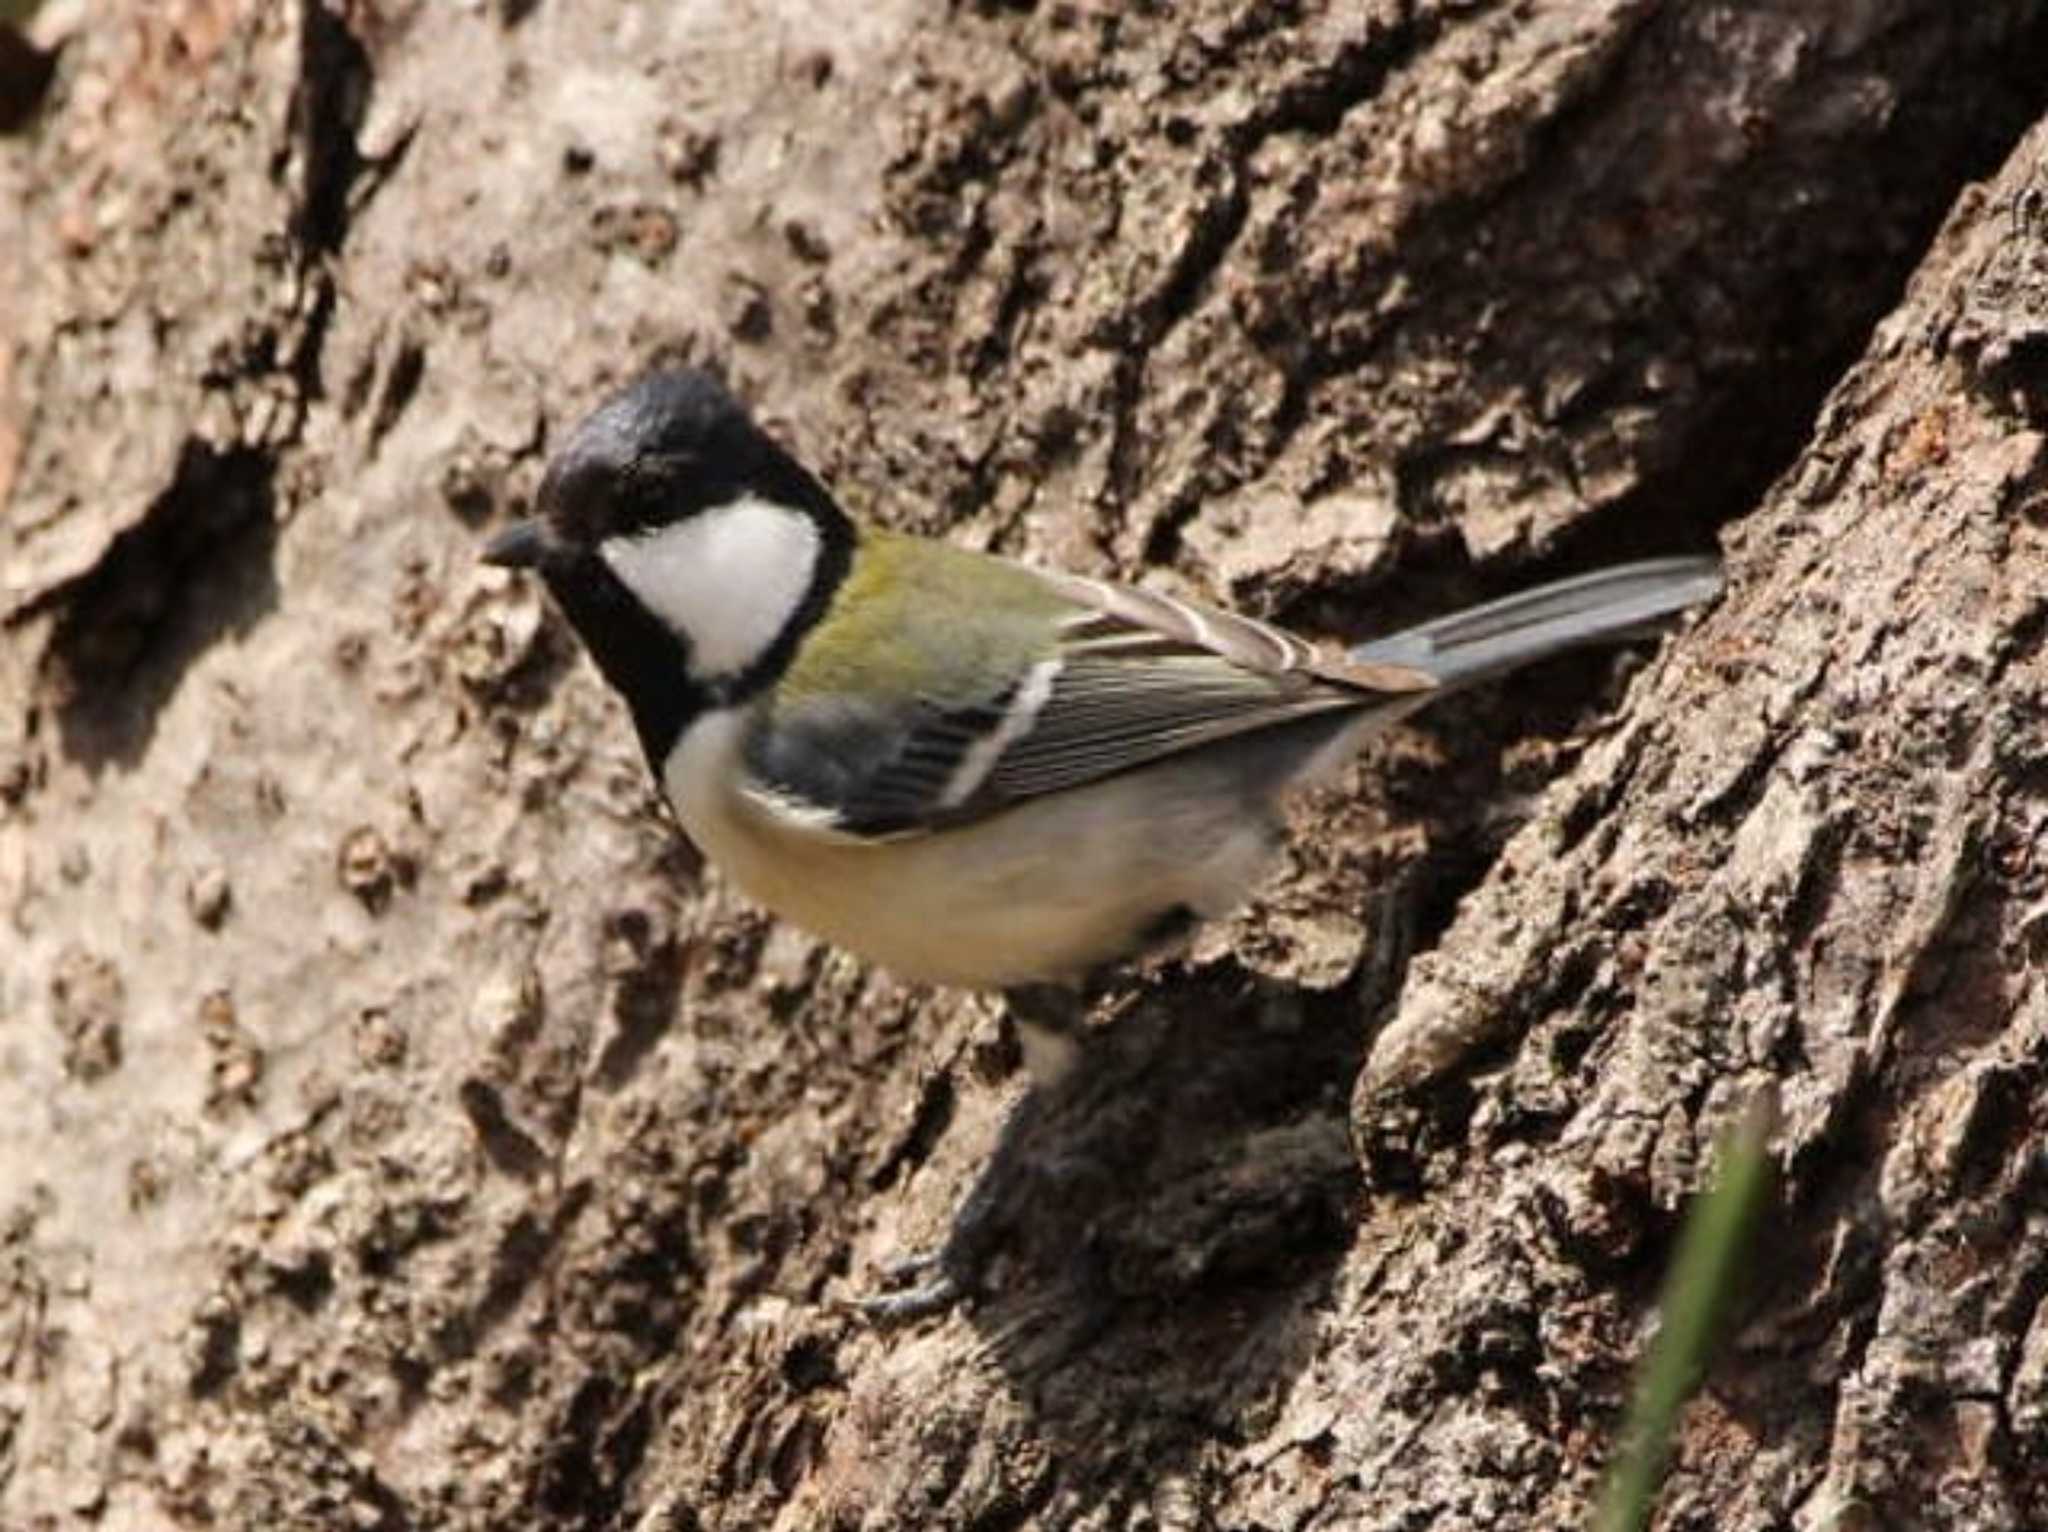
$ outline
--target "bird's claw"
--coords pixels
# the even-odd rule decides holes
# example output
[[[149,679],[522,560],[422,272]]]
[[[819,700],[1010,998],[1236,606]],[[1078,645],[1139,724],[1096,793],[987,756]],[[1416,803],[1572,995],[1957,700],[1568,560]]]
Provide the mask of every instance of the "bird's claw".
[[[902,1323],[935,1316],[951,1309],[967,1295],[967,1287],[951,1273],[943,1252],[922,1252],[890,1262],[883,1270],[883,1283],[892,1290],[876,1293],[853,1301],[852,1307],[873,1323]]]

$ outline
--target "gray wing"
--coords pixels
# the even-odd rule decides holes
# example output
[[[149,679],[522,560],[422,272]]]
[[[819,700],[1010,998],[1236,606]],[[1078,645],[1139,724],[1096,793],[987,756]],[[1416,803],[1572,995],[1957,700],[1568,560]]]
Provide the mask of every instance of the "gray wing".
[[[1379,701],[1405,703],[1434,684],[1419,671],[1396,665],[1331,665],[1303,640],[1267,625],[1150,593],[1064,575],[1038,577],[1070,603],[1039,660],[984,696],[877,701],[829,694],[774,708],[748,738],[748,762],[768,805],[820,830],[858,837],[887,837],[959,824],[1033,797],[1085,785],[1176,754],[1317,715],[1357,710]]]

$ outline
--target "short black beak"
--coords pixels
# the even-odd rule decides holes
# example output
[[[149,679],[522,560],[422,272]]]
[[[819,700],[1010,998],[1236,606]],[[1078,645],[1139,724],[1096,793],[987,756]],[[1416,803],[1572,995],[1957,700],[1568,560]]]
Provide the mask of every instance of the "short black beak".
[[[514,523],[496,534],[485,545],[480,558],[488,564],[513,568],[532,568],[540,564],[549,543],[544,523],[537,518]]]

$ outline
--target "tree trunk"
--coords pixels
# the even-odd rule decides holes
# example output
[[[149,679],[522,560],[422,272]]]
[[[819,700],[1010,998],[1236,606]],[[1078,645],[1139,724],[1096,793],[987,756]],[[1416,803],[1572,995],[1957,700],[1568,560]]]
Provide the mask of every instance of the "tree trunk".
[[[1711,1136],[1754,1085],[1781,1092],[1780,1181],[1733,1340],[1685,1421],[1660,1525],[1728,1528],[2048,1525],[2048,997],[2042,993],[2048,738],[2048,4],[1907,0],[1483,5],[840,6],[812,0],[451,6],[127,2],[39,17],[58,68],[34,121],[0,146],[0,1273],[0,1526],[1562,1528],[1584,1517]],[[1116,991],[1072,1086],[1031,1104],[987,1000],[908,989],[750,909],[663,818],[626,721],[533,586],[476,564],[481,531],[527,504],[550,446],[611,385],[677,356],[716,363],[859,513],[966,544],[1211,596],[1337,642],[1600,560],[1725,544],[1730,588],[1629,683],[1612,656],[1564,662],[1426,714],[1298,813],[1289,865],[1255,907]],[[947,1318],[879,1328],[847,1310],[981,1183],[1003,1237],[989,1292]]]

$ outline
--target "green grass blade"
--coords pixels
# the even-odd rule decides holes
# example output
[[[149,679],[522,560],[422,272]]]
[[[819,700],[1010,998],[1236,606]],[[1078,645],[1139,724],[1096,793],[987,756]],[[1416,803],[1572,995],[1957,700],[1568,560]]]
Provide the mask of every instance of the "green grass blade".
[[[1739,1274],[1752,1231],[1772,1184],[1769,1145],[1777,1120],[1776,1092],[1768,1087],[1754,1094],[1745,1110],[1720,1138],[1714,1184],[1688,1214],[1660,1303],[1663,1319],[1639,1376],[1621,1439],[1621,1454],[1611,1468],[1591,1526],[1594,1532],[1636,1532],[1647,1525],[1666,1467],[1679,1412],[1702,1377],[1740,1285]]]

